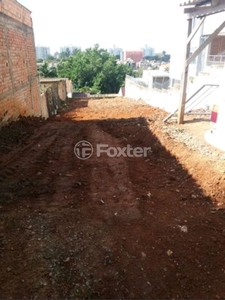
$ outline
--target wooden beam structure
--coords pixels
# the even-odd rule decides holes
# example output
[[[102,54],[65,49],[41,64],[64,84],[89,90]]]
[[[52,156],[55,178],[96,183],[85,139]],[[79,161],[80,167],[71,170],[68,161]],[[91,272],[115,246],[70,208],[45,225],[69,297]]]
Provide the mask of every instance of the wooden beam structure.
[[[202,25],[206,17],[209,15],[215,14],[220,12],[225,11],[225,0],[205,0],[207,1],[199,0],[184,0],[180,2],[180,6],[192,6],[183,11],[187,14],[188,24],[188,33],[186,42],[185,57],[185,61],[183,69],[181,84],[181,88],[180,99],[178,110],[178,118],[177,120],[178,124],[184,123],[184,116],[187,93],[188,78],[189,68],[190,63],[204,50],[221,31],[225,26],[225,21],[205,40],[192,55],[190,55],[191,43],[192,40]],[[192,20],[195,18],[203,18],[192,32]]]
[[[185,105],[186,101],[187,93],[187,88],[188,76],[189,66],[186,62],[190,55],[190,51],[191,45],[190,41],[188,42],[192,29],[192,19],[189,19],[188,22],[188,27],[187,44],[185,54],[185,61],[184,68],[182,76],[181,86],[180,103],[178,110],[178,124],[182,124],[184,120]]]
[[[189,36],[187,40],[187,44],[190,43],[197,33],[200,28],[203,24],[205,20],[205,16],[194,29],[193,31]]]
[[[206,39],[192,55],[187,59],[186,64],[188,65],[203,51],[221,31],[225,26],[225,20],[210,36]]]

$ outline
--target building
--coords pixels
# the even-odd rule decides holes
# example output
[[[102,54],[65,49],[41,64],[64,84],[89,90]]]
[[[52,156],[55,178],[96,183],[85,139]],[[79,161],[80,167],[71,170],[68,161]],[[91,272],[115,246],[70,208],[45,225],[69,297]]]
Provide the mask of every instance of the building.
[[[119,60],[122,61],[124,60],[124,53],[123,49],[115,46],[113,46],[113,48],[108,49],[108,51],[110,54],[115,56],[118,57]]]
[[[189,67],[189,77],[193,78],[197,76],[202,72],[207,72],[207,73],[212,71],[212,66],[217,67],[223,67],[225,63],[225,29],[223,29],[202,52],[192,61]],[[173,47],[171,55],[170,74],[172,79],[171,84],[173,85],[180,82],[182,76],[186,34],[186,24],[187,22],[182,10],[178,16],[178,20],[180,25],[179,30],[174,37],[176,41],[172,42]],[[225,12],[221,12],[220,14],[212,15],[208,16],[198,32],[196,34],[191,43],[191,47],[190,54],[194,53],[205,40],[214,32],[215,28],[219,26],[225,18]],[[199,20],[198,18],[194,18],[192,24],[193,31],[198,24]]]
[[[33,26],[31,16],[31,12],[26,8],[15,0],[0,0],[0,43],[1,47],[0,54],[0,73],[0,122],[3,123],[15,119],[19,116],[30,116],[28,115],[40,116],[42,112],[41,108],[39,90],[39,82],[36,63],[34,37]]]
[[[142,50],[140,51],[125,51],[125,55],[124,59],[127,61],[131,61],[130,60],[134,62],[135,64],[135,65],[139,62],[143,60],[144,55]]]
[[[142,47],[143,55],[144,57],[148,57],[156,55],[155,54],[155,49],[147,45],[145,45],[143,49]]]
[[[70,53],[72,53],[77,50],[80,50],[80,48],[75,46],[70,45],[66,46],[60,47],[60,53],[68,51],[66,50],[69,49]]]
[[[184,12],[186,16],[188,23],[186,35],[187,37],[186,42],[185,55],[184,59],[181,83],[181,89],[180,100],[178,110],[178,117],[177,121],[181,125],[184,121],[185,108],[187,100],[188,84],[189,74],[189,70],[191,63],[195,61],[196,58],[201,58],[201,56],[209,47],[212,48],[213,43],[215,39],[224,40],[219,37],[225,27],[225,23],[224,16],[220,14],[225,12],[225,0],[189,0],[187,3],[186,0],[182,0],[180,3],[181,6],[185,7]],[[191,50],[191,44],[193,39],[198,33],[200,31],[200,40],[198,46],[192,54]],[[209,25],[209,30],[207,34],[204,34],[204,25],[208,23]],[[216,41],[217,47],[216,46],[217,51],[221,51],[224,45],[218,45]],[[208,62],[209,52],[205,54],[206,60],[206,65]],[[192,95],[192,98],[198,94],[201,88]],[[198,22],[195,27],[193,27],[195,19],[198,19]],[[218,135],[217,134],[217,138],[222,138],[222,136]],[[216,23],[212,23],[212,18],[213,18]],[[220,15],[218,17],[213,15],[218,14]],[[198,65],[196,70],[199,71]],[[201,87],[204,88],[205,84]],[[223,54],[223,52],[218,54]],[[212,85],[211,83],[210,89]]]
[[[37,46],[36,47],[36,59],[40,59],[47,60],[48,55],[50,55],[50,49],[49,47]]]
[[[160,70],[143,70],[143,74],[142,78],[145,83],[151,88],[156,88],[159,90],[164,89],[164,90],[169,88],[170,82],[169,74],[167,72]]]
[[[53,56],[54,56],[55,59],[59,59],[60,57],[60,53],[59,52],[55,52]]]
[[[209,66],[215,65],[218,66],[224,66],[225,60],[225,29],[223,29],[212,41],[210,45],[207,48],[205,54],[206,52],[206,65]],[[215,29],[215,27],[219,25],[225,18],[225,12],[224,12],[217,15],[213,15],[207,18],[204,25],[203,34],[203,39],[211,34]]]

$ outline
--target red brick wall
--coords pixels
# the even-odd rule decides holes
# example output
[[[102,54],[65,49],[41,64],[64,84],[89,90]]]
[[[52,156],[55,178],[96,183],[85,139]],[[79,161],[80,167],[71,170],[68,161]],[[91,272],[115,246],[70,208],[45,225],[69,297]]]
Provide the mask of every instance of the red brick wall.
[[[210,55],[219,55],[225,51],[225,36],[218,36],[214,38],[211,44],[210,51]]]
[[[0,122],[5,122],[12,119],[16,119],[20,115],[41,115],[41,108],[39,90],[39,86],[36,63],[34,37],[31,15],[30,11],[24,7],[15,0],[0,0]]]
[[[143,61],[143,51],[126,51],[126,59],[130,58],[131,59],[136,63],[141,61],[142,59]]]
[[[15,0],[0,0],[0,12],[1,12],[6,15],[21,23],[22,23],[30,27],[32,27],[31,11],[30,13],[30,11]]]

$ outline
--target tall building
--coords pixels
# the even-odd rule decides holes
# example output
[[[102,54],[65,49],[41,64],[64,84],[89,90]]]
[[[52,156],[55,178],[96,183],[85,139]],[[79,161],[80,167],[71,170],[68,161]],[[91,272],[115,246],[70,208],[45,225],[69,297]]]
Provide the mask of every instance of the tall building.
[[[124,54],[123,49],[115,46],[113,46],[113,48],[108,49],[108,52],[112,55],[119,57],[119,60],[122,61],[124,60]]]
[[[48,56],[49,54],[50,56],[50,48],[48,47],[36,46],[36,59],[41,59],[46,60]]]
[[[150,56],[154,56],[155,54],[155,49],[147,45],[145,45],[142,49],[144,58],[145,57]]]
[[[143,51],[142,51],[138,50],[140,51],[126,51],[125,54],[125,60],[131,60],[136,64],[141,61],[143,60]]]
[[[60,47],[60,53],[65,52],[68,48],[70,51],[70,53],[73,53],[73,51],[78,50],[80,50],[80,47],[70,45],[66,46]]]

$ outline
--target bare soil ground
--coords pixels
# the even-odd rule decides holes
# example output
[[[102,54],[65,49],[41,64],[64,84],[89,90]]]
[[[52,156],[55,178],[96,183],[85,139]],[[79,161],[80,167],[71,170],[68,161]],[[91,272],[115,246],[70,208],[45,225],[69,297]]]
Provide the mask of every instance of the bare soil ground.
[[[72,100],[68,102],[68,109],[59,116],[45,121],[33,118],[23,119],[0,129],[0,298],[38,299],[43,298],[66,299],[170,299],[225,299],[225,164],[221,153],[211,148],[210,155],[192,147],[182,139],[182,134],[189,132],[188,125],[180,126],[162,123],[165,113],[142,103],[120,98],[96,100]],[[74,145],[81,140],[86,140],[92,143],[95,148],[98,143],[107,144],[111,147],[125,147],[128,143],[133,147],[152,147],[147,157],[96,157],[95,153],[89,160],[79,160],[74,154]],[[177,140],[176,131],[180,135]]]

